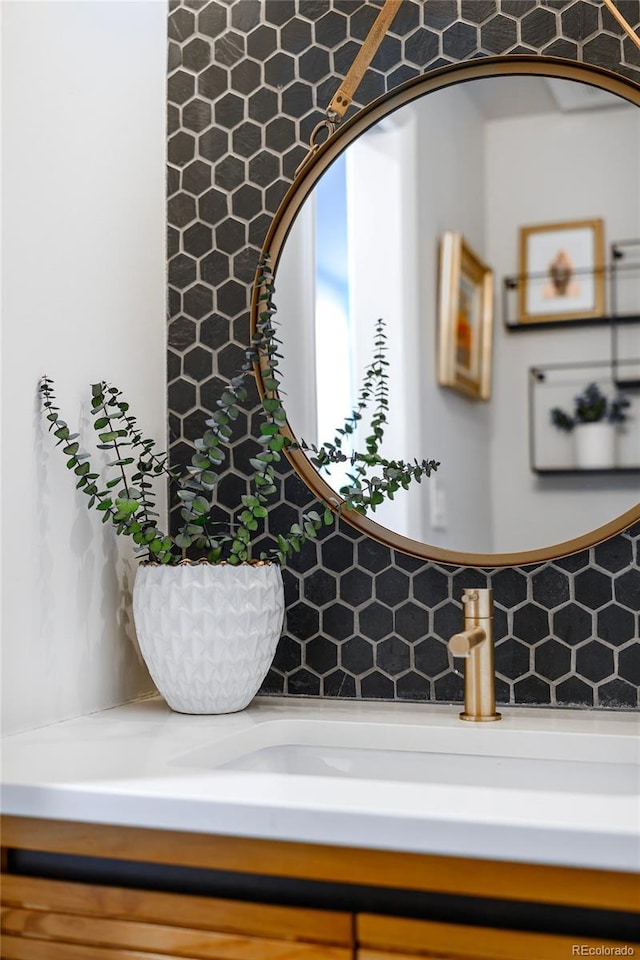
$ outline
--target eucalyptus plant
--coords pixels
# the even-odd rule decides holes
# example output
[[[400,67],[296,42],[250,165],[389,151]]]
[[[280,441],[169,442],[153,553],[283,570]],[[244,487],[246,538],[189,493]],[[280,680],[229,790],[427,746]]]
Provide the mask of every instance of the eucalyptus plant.
[[[57,405],[53,381],[45,375],[40,382],[44,417],[67,459],[66,466],[77,478],[76,487],[88,497],[88,506],[102,513],[103,523],[112,523],[117,534],[131,536],[143,558],[162,564],[177,564],[191,551],[213,563],[276,559],[282,564],[308,540],[315,540],[323,527],[334,525],[340,515],[351,510],[364,514],[440,466],[434,459],[409,462],[385,459],[380,453],[388,411],[388,381],[384,324],[380,319],[376,325],[373,362],[367,368],[355,407],[332,439],[319,447],[292,439],[286,430],[286,416],[280,397],[280,345],[275,317],[273,276],[267,258],[260,260],[258,276],[259,299],[256,324],[240,373],[229,381],[208,421],[204,435],[195,441],[191,462],[183,471],[170,465],[167,452],[157,453],[155,441],[145,437],[120,390],[104,380],[91,386],[91,412],[100,450],[108,451],[107,480],[103,481],[89,454],[80,447],[79,433],[72,433]],[[301,447],[320,471],[337,462],[349,462],[348,484],[340,489],[341,501],[332,501],[302,513],[299,521],[275,536],[275,549],[252,558],[252,543],[261,534],[268,508],[278,491],[277,469],[284,451]],[[250,462],[249,492],[242,496],[229,521],[215,520],[216,490],[227,463],[225,453],[242,406],[250,402],[250,387],[259,374],[261,420],[258,441],[262,449]],[[175,534],[159,528],[153,481],[168,481],[170,494],[180,502],[180,523]],[[347,440],[355,431],[370,403],[374,404],[364,452],[346,452]]]

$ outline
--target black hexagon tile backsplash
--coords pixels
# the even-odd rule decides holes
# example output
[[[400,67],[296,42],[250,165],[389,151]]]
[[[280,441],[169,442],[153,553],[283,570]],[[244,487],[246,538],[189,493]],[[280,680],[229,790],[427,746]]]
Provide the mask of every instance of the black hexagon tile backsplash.
[[[184,464],[226,380],[237,371],[249,330],[248,310],[253,272],[271,219],[307,148],[308,139],[367,33],[383,0],[185,0],[170,4],[168,67],[168,241],[169,327],[168,336],[169,424],[172,461]],[[423,562],[384,547],[344,525],[306,546],[283,572],[287,610],[285,632],[262,691],[268,694],[380,699],[461,701],[463,680],[447,654],[446,640],[462,624],[461,592],[465,585],[491,585],[495,599],[497,698],[502,703],[545,704],[619,708],[637,707],[640,678],[640,524],[590,550],[537,566],[481,571]],[[602,4],[586,0],[405,0],[357,93],[356,108],[414,76],[444,64],[487,55],[537,53],[582,60],[639,80],[640,55]],[[221,510],[240,501],[255,450],[255,408],[239,418],[227,470],[220,487]],[[268,517],[265,539],[312,502],[313,497],[293,472],[283,469],[280,496]],[[640,19],[638,0],[625,0],[625,14],[636,27]]]

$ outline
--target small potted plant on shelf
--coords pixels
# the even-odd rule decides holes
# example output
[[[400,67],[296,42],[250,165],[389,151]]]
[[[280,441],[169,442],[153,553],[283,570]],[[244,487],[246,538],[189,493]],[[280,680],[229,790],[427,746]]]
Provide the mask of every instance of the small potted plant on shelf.
[[[626,412],[630,405],[630,400],[618,392],[611,400],[604,394],[597,383],[593,382],[587,386],[583,392],[574,398],[574,411],[572,416],[557,406],[551,410],[551,422],[559,429],[573,433],[575,440],[576,464],[581,469],[599,469],[611,467],[615,462],[615,442],[617,425],[624,422],[627,418]]]
[[[273,278],[267,260],[262,260],[258,276],[260,295],[257,324],[240,373],[229,382],[196,445],[190,465],[183,471],[169,465],[167,453],[157,453],[154,440],[145,438],[119,389],[103,381],[91,386],[91,410],[99,448],[110,454],[105,481],[58,410],[51,378],[43,377],[40,386],[44,414],[87,501],[118,534],[131,537],[140,556],[133,592],[134,618],[140,649],[156,686],[174,711],[189,713],[226,713],[243,709],[256,694],[271,664],[281,632],[284,614],[284,596],[280,565],[344,513],[371,511],[397,491],[429,475],[439,464],[432,460],[406,462],[385,459],[380,452],[388,404],[384,323],[377,323],[374,360],[368,368],[354,409],[334,438],[318,447],[300,443],[318,470],[340,461],[349,463],[349,483],[339,491],[342,497],[302,513],[299,521],[274,536],[272,548],[254,554],[254,541],[263,538],[268,505],[278,491],[277,470],[284,450],[299,445],[283,430],[287,419],[279,395],[279,341],[276,334]],[[248,490],[227,521],[216,514],[216,488],[226,465],[225,450],[241,405],[249,401],[249,388],[259,369],[261,376],[259,443],[263,449],[250,462],[253,471]],[[168,482],[172,497],[180,503],[180,526],[171,533],[160,529],[154,494],[154,481]],[[346,444],[371,401],[375,404],[364,452],[345,453]]]

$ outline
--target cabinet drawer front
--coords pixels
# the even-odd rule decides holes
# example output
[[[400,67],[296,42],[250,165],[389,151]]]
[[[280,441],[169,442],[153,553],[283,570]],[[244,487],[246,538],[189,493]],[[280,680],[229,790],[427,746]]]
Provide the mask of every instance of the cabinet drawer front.
[[[184,956],[176,959],[175,955],[153,953],[113,949],[83,945],[75,945],[47,940],[36,940],[10,936],[3,936],[2,941],[2,960],[185,960]]]
[[[60,913],[157,923],[228,933],[239,933],[270,938],[350,947],[352,940],[352,914],[324,910],[270,905],[203,896],[196,896],[51,880],[8,874],[2,877],[2,903],[6,905]]]
[[[357,955],[360,960],[389,960],[406,956],[447,960],[531,960],[536,957],[548,960],[565,960],[574,955],[571,948],[584,945],[590,947],[628,947],[629,943],[607,940],[595,940],[583,937],[509,930],[361,914],[356,917],[356,938],[359,949]]]

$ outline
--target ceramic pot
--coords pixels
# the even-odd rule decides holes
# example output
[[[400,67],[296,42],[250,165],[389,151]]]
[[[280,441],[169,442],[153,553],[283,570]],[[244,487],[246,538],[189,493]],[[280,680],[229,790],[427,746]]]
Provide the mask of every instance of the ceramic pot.
[[[256,694],[270,667],[282,629],[284,613],[284,593],[280,567],[276,564],[231,564],[183,563],[176,566],[141,564],[138,569],[133,590],[134,621],[141,651],[154,683],[171,708],[178,712],[192,714],[214,714],[235,712],[244,709]]]
[[[605,421],[577,424],[574,428],[576,464],[580,469],[600,469],[613,467],[615,460],[615,449],[616,433],[615,426]]]

